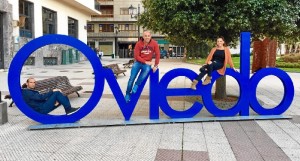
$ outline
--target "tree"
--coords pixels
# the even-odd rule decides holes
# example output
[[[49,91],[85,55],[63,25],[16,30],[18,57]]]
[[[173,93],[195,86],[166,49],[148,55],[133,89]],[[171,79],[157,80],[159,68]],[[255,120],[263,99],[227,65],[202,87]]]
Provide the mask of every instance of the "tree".
[[[292,41],[299,40],[300,28],[300,0],[213,0],[143,0],[143,4],[145,8],[145,12],[141,16],[138,23],[144,27],[155,32],[159,32],[166,35],[168,40],[173,44],[178,45],[183,45],[187,48],[188,54],[196,55],[189,52],[204,42],[210,44],[215,41],[217,36],[222,35],[230,46],[235,46],[239,38],[240,32],[245,31],[250,31],[253,39],[257,39],[262,36],[278,39],[280,41]],[[219,91],[216,92],[227,92],[223,90]],[[222,84],[225,86],[225,80]]]
[[[272,38],[276,38],[280,40],[291,39],[299,39],[299,35],[293,35],[297,31],[299,34],[300,0],[229,0],[208,0],[204,1],[198,0],[144,0],[143,3],[146,11],[141,16],[139,22],[144,27],[167,35],[170,41],[175,44],[181,45],[198,44],[202,42],[215,41],[216,36],[221,35],[225,37],[225,39],[233,45],[237,42],[241,31],[250,31],[253,38],[258,38],[263,35]]]

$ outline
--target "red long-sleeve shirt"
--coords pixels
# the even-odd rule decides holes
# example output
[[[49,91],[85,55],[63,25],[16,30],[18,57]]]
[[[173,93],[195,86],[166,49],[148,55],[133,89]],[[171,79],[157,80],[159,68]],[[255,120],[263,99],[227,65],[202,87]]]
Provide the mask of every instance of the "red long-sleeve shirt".
[[[151,39],[149,43],[147,44],[143,43],[145,42],[141,40],[136,43],[134,50],[134,57],[137,61],[145,64],[146,61],[151,61],[154,54],[155,56],[155,66],[158,66],[160,58],[160,52],[158,44],[155,40]]]

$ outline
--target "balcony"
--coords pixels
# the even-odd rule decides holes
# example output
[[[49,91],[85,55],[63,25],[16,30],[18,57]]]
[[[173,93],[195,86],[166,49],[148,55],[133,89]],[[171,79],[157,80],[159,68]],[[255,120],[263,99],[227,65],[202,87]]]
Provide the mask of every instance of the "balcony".
[[[116,36],[117,35],[113,32],[102,32],[98,33],[88,32],[87,36],[90,38],[95,37],[93,38],[98,37],[100,37],[105,38],[103,37],[109,38],[109,37],[111,38]],[[119,37],[117,38],[137,38],[138,36],[138,32],[136,31],[120,31],[117,36]],[[153,35],[152,33],[152,37],[161,37],[161,38],[165,37],[165,36],[158,33],[154,33]],[[142,37],[142,33],[141,31],[141,35]]]
[[[112,18],[115,16],[112,14],[103,14],[99,15],[92,15],[91,18],[92,16],[92,20],[93,20],[97,18]]]
[[[99,3],[102,5],[113,5],[114,3],[114,1],[112,0],[98,0],[98,4]]]

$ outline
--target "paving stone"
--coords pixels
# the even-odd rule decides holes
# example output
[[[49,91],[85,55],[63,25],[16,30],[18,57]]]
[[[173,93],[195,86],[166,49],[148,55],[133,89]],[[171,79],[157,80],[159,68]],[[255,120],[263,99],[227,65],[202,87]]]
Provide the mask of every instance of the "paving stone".
[[[172,161],[181,161],[182,159],[182,151],[180,150],[173,150],[163,149],[159,149],[157,150],[157,154],[155,160],[156,161],[167,161],[165,160]]]
[[[291,106],[283,115],[293,116],[293,119],[275,121],[271,120],[259,121],[206,122],[165,124],[130,126],[126,126],[64,129],[42,130],[29,131],[27,126],[39,124],[23,114],[16,106],[8,108],[9,122],[0,126],[0,160],[94,160],[151,161],[166,157],[169,160],[207,160],[214,161],[227,160],[231,161],[238,160],[280,160],[300,160],[300,138],[299,134],[300,124],[300,83],[300,73],[288,73],[294,81],[295,91],[295,96]],[[80,93],[82,97],[70,95],[71,104],[75,106],[81,106],[87,102],[91,94],[83,91],[94,91],[94,77],[91,65],[87,62],[82,62],[78,64],[37,68],[29,68],[25,67],[21,76],[21,82],[25,81],[30,75],[40,79],[56,76],[59,71],[69,71],[60,73],[69,77],[72,85],[82,85],[83,89]],[[108,84],[105,82],[103,95],[94,110],[81,120],[91,124],[104,119],[104,123],[125,121],[123,116]],[[256,92],[260,100],[264,101],[264,107],[273,107],[281,101],[283,94],[283,86],[279,79],[272,76],[263,79],[259,84]],[[149,119],[149,82],[148,80],[131,118],[138,121],[142,118]],[[198,73],[199,66],[178,61],[168,62],[162,60],[160,66],[160,77],[173,68],[188,68]],[[182,97],[173,97],[167,99],[172,108],[180,110],[191,108],[192,102],[184,102]],[[170,82],[168,88],[189,88],[191,81],[184,77],[178,77]],[[235,78],[229,77],[226,88],[228,94],[236,95],[239,91]],[[0,71],[0,89],[3,93],[8,94],[7,79],[7,73]],[[125,77],[119,77],[117,80],[123,93],[125,92],[130,70],[128,70]],[[128,62],[128,59],[119,59],[103,58],[103,64]],[[194,117],[213,117],[205,108]],[[59,108],[50,113],[57,115],[65,114],[63,108]],[[160,109],[160,119],[170,119]],[[258,152],[258,155],[250,155]],[[251,115],[255,113],[251,110]],[[252,147],[247,144],[252,143]]]

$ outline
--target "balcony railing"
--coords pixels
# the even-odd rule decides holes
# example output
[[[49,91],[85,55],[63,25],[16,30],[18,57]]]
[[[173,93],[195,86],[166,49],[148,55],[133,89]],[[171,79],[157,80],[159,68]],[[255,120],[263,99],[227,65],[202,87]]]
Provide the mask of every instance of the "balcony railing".
[[[112,18],[115,16],[112,14],[102,14],[100,15],[93,15],[90,17],[95,18]]]
[[[98,0],[98,4],[99,3],[102,5],[113,5],[114,4],[113,0]]]
[[[122,38],[138,37],[138,32],[136,31],[122,31],[117,34],[117,35],[113,32],[106,32],[94,33],[88,32],[88,37],[117,37],[115,36]],[[152,35],[152,37],[163,37],[165,36],[158,33],[154,33],[150,35]],[[142,32],[140,33],[141,35],[142,37]]]

